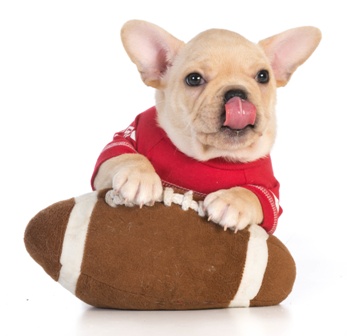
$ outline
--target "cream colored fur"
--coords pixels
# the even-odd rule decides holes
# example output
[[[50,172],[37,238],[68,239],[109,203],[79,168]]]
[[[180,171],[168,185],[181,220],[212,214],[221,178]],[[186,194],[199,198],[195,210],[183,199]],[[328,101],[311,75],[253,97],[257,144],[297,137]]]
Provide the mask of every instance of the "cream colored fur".
[[[269,154],[275,139],[276,131],[275,105],[276,101],[276,88],[286,85],[292,74],[312,53],[318,45],[321,38],[320,30],[313,27],[301,27],[292,29],[263,40],[256,45],[235,32],[219,29],[210,29],[200,34],[186,44],[156,25],[143,21],[134,20],[126,23],[123,27],[121,35],[124,46],[130,58],[136,65],[144,83],[156,89],[156,105],[159,124],[179,150],[191,157],[201,161],[222,157],[226,160],[241,162],[250,162]],[[101,166],[95,180],[96,189],[112,187],[131,203],[151,205],[159,198],[162,191],[160,179],[147,159],[140,154],[130,154],[110,159]],[[259,199],[251,192],[243,188],[237,187],[227,190],[219,190],[207,196],[204,203],[209,219],[225,227],[239,230],[250,224],[259,224],[264,219]],[[221,117],[224,95],[228,90],[242,90],[257,110],[256,125],[243,131],[221,129]],[[199,73],[204,80],[201,86],[188,86],[184,78],[191,73]],[[270,76],[269,82],[264,84],[257,81],[256,77],[259,70],[267,70]]]

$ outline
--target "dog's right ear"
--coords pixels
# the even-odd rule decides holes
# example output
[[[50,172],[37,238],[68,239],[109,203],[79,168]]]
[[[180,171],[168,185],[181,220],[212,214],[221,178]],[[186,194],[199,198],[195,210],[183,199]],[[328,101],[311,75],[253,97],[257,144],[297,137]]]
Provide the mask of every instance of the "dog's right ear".
[[[121,31],[121,36],[124,47],[131,60],[135,63],[144,83],[149,86],[159,89],[162,85],[162,77],[170,66],[177,53],[184,43],[173,36],[161,28],[149,22],[138,20],[132,20],[125,23]]]

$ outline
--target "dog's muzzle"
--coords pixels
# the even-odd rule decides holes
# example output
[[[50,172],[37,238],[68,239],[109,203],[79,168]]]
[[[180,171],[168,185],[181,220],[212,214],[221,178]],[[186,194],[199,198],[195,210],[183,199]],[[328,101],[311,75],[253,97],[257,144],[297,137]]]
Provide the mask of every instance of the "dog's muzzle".
[[[256,119],[256,107],[252,103],[247,100],[247,96],[245,92],[241,90],[231,90],[226,93],[224,97],[225,105],[225,120],[222,126],[228,127],[233,130],[241,130],[249,126],[254,126]]]

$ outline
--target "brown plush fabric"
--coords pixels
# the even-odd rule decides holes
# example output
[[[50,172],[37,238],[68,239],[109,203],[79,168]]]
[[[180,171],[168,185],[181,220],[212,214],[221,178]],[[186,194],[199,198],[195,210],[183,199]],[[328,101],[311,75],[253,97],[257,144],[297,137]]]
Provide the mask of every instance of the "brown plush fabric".
[[[263,279],[270,279],[267,281],[263,281],[262,285],[256,297],[251,302],[251,306],[265,306],[270,305],[274,302],[282,302],[292,290],[296,274],[296,268],[295,263],[291,255],[285,245],[274,236],[269,236],[267,243],[269,252],[268,265]]]
[[[248,232],[235,235],[230,231],[224,232],[222,228],[202,220],[193,210],[183,211],[179,206],[173,205],[169,208],[157,203],[155,207],[129,208],[121,206],[111,211],[107,203],[99,202],[95,208],[90,224],[85,250],[84,261],[76,295],[94,306],[145,309],[181,309],[220,307],[226,307],[236,291],[240,282],[246,253],[245,247],[248,241]],[[84,293],[83,288],[92,289],[92,292]],[[104,298],[101,304],[99,297]]]
[[[25,231],[24,239],[27,250],[34,260],[43,267],[46,272],[56,281],[58,280],[61,266],[60,262],[60,258],[66,226],[71,211],[75,204],[74,200],[72,197],[71,199],[55,203],[49,207],[39,212],[28,224]]]
[[[198,216],[193,210],[184,211],[177,205],[165,206],[159,202],[154,207],[132,208],[121,206],[113,209],[104,202],[104,191],[99,193],[97,202],[90,217],[81,267],[74,294],[86,303],[97,307],[127,309],[198,309],[227,307],[239,288],[244,270],[248,243],[250,234],[246,229],[235,234]],[[65,231],[74,203],[73,199],[54,204],[36,215],[30,222],[25,233],[25,242],[28,252],[54,279],[58,280],[61,267],[59,258],[61,254]],[[261,287],[258,293],[250,303],[251,306],[265,306],[278,304],[286,298],[291,291],[295,278],[295,263],[286,247],[273,235],[267,239],[269,258]]]

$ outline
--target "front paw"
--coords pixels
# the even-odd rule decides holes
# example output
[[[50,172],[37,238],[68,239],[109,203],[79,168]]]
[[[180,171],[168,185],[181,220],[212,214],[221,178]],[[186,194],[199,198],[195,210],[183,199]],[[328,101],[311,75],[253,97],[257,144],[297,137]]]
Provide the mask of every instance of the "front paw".
[[[224,227],[225,230],[229,228],[236,232],[243,229],[248,225],[255,224],[260,224],[263,220],[263,215],[261,205],[256,195],[247,189],[239,187],[235,187],[227,190],[220,190],[207,195],[204,201],[204,207],[207,213],[208,219]]]
[[[163,191],[161,180],[154,170],[146,169],[139,169],[135,167],[127,167],[119,170],[114,176],[112,183],[113,191],[115,195],[119,195],[119,197],[123,199],[126,206],[130,206],[139,205],[141,208],[144,204],[150,206],[161,199]]]

